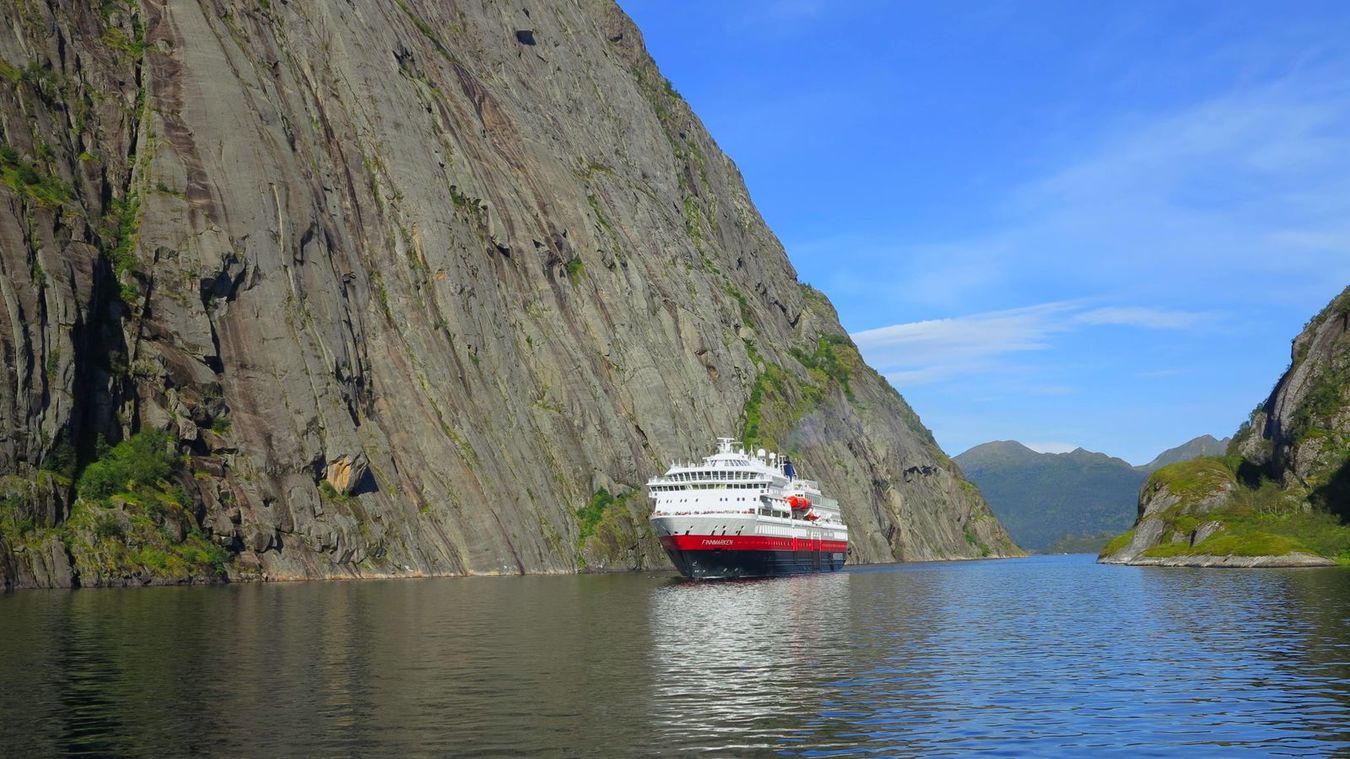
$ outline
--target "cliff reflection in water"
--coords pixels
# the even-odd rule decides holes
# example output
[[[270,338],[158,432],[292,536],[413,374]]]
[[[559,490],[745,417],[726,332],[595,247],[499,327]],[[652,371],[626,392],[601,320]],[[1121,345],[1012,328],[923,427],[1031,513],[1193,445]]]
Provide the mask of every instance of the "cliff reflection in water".
[[[0,595],[0,756],[100,755],[541,756],[964,754],[988,750],[1017,755],[1088,755],[1100,752],[1324,755],[1350,751],[1350,572],[1345,569],[1243,571],[1102,566],[1082,556],[857,568],[837,574],[727,583],[684,583],[665,573],[575,577],[515,577]]]

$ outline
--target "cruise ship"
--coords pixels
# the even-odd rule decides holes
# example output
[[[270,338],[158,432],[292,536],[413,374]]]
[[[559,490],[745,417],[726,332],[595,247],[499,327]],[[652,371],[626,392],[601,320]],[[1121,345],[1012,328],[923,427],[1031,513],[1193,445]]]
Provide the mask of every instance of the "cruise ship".
[[[848,553],[848,529],[842,519],[837,502],[823,495],[817,482],[798,478],[790,458],[761,450],[749,451],[732,438],[718,438],[716,452],[699,463],[677,464],[646,484],[653,503],[651,526],[678,570],[689,579],[748,578],[840,570]]]

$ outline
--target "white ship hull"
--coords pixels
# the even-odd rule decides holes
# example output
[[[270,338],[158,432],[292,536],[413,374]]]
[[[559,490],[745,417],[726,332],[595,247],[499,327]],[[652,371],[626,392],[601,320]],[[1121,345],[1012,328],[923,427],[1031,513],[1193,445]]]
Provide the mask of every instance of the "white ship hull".
[[[691,579],[759,577],[838,570],[844,566],[848,550],[848,527],[843,523],[836,502],[822,495],[815,481],[797,479],[791,463],[760,451],[757,455],[735,450],[730,439],[722,438],[718,453],[698,464],[678,465],[648,483],[654,506],[650,525],[680,573]]]
[[[848,554],[847,532],[799,525],[782,524],[785,520],[751,514],[654,517],[651,521],[654,530],[679,572],[692,579],[711,579],[770,576],[837,570],[842,568]]]

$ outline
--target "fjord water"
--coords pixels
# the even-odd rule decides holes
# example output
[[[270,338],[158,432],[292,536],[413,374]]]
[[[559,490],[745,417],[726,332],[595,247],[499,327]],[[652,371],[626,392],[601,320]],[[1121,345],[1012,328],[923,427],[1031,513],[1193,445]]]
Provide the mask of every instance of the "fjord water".
[[[600,576],[472,578],[68,592],[22,592],[0,597],[0,755],[545,755],[612,756],[697,753],[794,756],[963,753],[989,749],[1012,755],[1103,752],[1164,755],[1194,749],[1223,754],[1331,754],[1350,749],[1350,574],[1341,569],[1243,571],[1099,566],[1082,556],[857,568],[833,575],[694,585],[660,573]]]

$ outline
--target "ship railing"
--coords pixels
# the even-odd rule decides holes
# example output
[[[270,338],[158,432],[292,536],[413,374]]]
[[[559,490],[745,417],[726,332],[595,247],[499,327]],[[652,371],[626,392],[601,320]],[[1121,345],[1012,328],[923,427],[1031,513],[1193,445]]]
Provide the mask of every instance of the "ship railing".
[[[755,509],[726,509],[683,511],[669,511],[653,512],[653,515],[666,516],[708,516],[712,517],[732,515],[743,515],[748,514],[753,515],[757,513]]]

